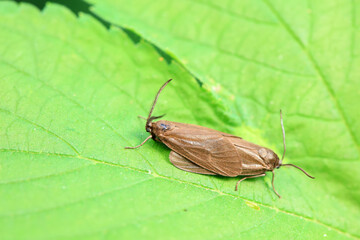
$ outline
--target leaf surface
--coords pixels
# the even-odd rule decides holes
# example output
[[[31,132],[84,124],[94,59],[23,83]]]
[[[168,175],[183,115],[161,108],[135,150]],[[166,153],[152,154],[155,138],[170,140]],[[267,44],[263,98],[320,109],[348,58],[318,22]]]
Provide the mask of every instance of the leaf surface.
[[[50,4],[41,12],[31,5],[0,2],[0,37],[0,62],[0,232],[4,239],[127,239],[131,238],[176,239],[215,239],[322,238],[339,239],[360,238],[359,219],[359,131],[356,127],[354,105],[347,104],[359,90],[355,87],[344,88],[346,84],[354,83],[357,72],[355,41],[347,60],[348,70],[341,68],[333,69],[337,62],[343,64],[340,54],[336,60],[320,55],[324,62],[311,50],[318,71],[295,41],[285,38],[286,29],[274,12],[267,4],[258,18],[252,19],[251,11],[245,11],[251,20],[243,26],[249,30],[249,24],[255,24],[251,50],[244,44],[227,43],[217,39],[223,29],[220,20],[212,33],[213,40],[234,52],[232,57],[213,52],[215,47],[204,48],[200,40],[211,41],[210,31],[198,32],[203,38],[191,36],[188,47],[173,37],[172,31],[181,31],[180,27],[165,27],[160,24],[180,26],[188,30],[191,22],[214,11],[219,11],[219,16],[234,17],[241,13],[227,13],[221,6],[187,2],[163,4],[163,12],[157,2],[122,4],[113,0],[95,4],[94,12],[123,27],[131,27],[145,38],[156,43],[156,47],[142,39],[134,40],[132,36],[116,27],[106,29],[93,17],[81,14],[78,18],[62,6]],[[276,171],[276,187],[283,197],[280,201],[271,191],[271,176],[242,183],[239,193],[233,190],[238,179],[199,175],[181,171],[172,166],[168,158],[169,150],[162,145],[151,141],[138,150],[124,150],[124,146],[135,146],[147,137],[142,119],[137,119],[137,115],[146,116],[156,91],[169,78],[176,79],[163,91],[154,114],[167,114],[166,119],[201,125],[237,134],[281,152],[281,131],[278,122],[278,108],[283,106],[288,140],[287,161],[300,165],[318,178],[311,180],[295,169],[285,168]],[[265,44],[277,43],[282,54],[289,50],[286,61],[272,63],[281,71],[274,73],[275,67],[244,60],[242,64],[236,55],[244,49],[254,52],[249,56],[272,62],[274,53],[258,42],[263,20],[279,30],[273,32],[274,39]],[[170,14],[176,11],[187,14],[183,20],[174,17],[155,25],[154,19],[159,13]],[[168,49],[176,59],[167,59],[159,50]],[[207,60],[207,54],[214,54],[219,62]],[[188,11],[180,11],[183,3],[189,4]],[[327,86],[319,72],[326,73]],[[344,72],[348,72],[348,82],[341,77]],[[199,86],[194,76],[204,83],[203,87]],[[252,11],[257,14],[260,8],[254,5]],[[120,7],[126,14],[117,14]],[[295,21],[287,26],[298,26]],[[241,32],[233,32],[238,36],[242,36]],[[193,11],[204,14],[189,14]],[[224,37],[233,41],[237,38]]]

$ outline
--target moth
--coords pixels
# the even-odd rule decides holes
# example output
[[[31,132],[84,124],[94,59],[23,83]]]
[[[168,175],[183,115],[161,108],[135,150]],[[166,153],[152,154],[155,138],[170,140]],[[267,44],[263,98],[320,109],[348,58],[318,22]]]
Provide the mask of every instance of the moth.
[[[235,185],[235,191],[237,191],[239,183],[247,179],[261,177],[268,171],[272,171],[272,188],[276,195],[281,198],[274,186],[274,170],[282,166],[291,166],[300,170],[310,178],[315,179],[301,168],[295,165],[282,163],[286,152],[285,133],[281,110],[280,115],[283,138],[284,152],[281,161],[276,153],[270,149],[252,143],[245,140],[240,137],[225,133],[205,127],[194,125],[163,120],[153,121],[164,116],[151,116],[161,92],[172,79],[170,79],[161,86],[156,95],[147,118],[145,128],[150,134],[142,143],[134,147],[126,147],[126,149],[135,149],[140,147],[151,138],[156,141],[161,142],[171,149],[169,157],[172,164],[179,169],[194,173],[210,175],[218,175],[230,177],[234,177],[244,175]]]

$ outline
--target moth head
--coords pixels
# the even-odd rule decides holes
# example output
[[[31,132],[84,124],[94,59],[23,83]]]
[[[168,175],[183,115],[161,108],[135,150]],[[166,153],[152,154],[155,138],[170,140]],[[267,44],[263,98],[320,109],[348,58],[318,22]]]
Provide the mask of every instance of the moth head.
[[[270,156],[271,157],[270,162],[273,168],[273,169],[278,167],[280,163],[280,160],[277,154],[275,154],[272,150]]]
[[[165,114],[164,114],[160,116],[152,116],[147,120],[145,128],[147,132],[151,133],[155,132],[153,130],[154,127],[153,120],[155,120],[163,117]]]
[[[154,120],[162,117],[165,115],[159,116],[151,116],[155,105],[159,96],[160,93],[163,89],[172,79],[170,79],[166,82],[165,82],[159,90],[155,98],[149,113],[148,118],[146,118],[139,116],[139,117],[144,119],[146,120],[146,124],[145,127],[146,131],[150,133],[151,135],[146,138],[142,143],[135,147],[125,147],[125,149],[134,149],[140,147],[151,138],[155,140],[157,139],[154,129],[153,119]]]

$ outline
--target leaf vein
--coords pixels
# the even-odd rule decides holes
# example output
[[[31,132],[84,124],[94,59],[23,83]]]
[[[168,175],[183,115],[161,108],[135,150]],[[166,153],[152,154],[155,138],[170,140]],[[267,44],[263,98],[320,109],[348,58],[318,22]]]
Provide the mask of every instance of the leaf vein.
[[[341,229],[313,218],[294,212],[288,211],[289,210],[280,209],[271,205],[263,203],[237,195],[223,192],[219,190],[196,183],[191,182],[178,179],[153,173],[150,174],[146,171],[130,167],[112,163],[97,159],[78,156],[72,156],[72,157],[84,159],[95,162],[109,165],[127,169],[151,175],[155,178],[157,177],[168,180],[168,181],[172,181],[193,186],[201,189],[218,193],[224,195],[248,201],[248,202],[256,204],[270,209],[274,211],[283,213],[294,217],[301,218],[307,221],[326,227],[335,231],[340,234],[356,239],[360,239],[360,236],[353,234],[347,232]],[[43,154],[41,153],[34,153],[37,154]],[[42,210],[45,211],[47,210]]]
[[[48,178],[65,175],[71,173],[77,172],[82,169],[92,165],[95,163],[90,164],[83,166],[60,172],[55,173],[46,175],[39,176],[31,178],[19,179],[11,181],[1,182],[0,181],[0,185],[14,184],[23,183],[27,182],[26,183],[34,181]],[[0,150],[0,152],[4,152],[2,151]]]
[[[39,128],[50,135],[55,136],[53,137],[57,138],[67,145],[70,148],[78,155],[80,155],[80,154],[76,148],[72,144],[62,137],[54,132],[51,131],[42,126],[41,125],[34,122],[14,113],[3,108],[0,108],[0,112],[7,113],[5,114],[11,115],[21,120]]]
[[[147,181],[154,180],[154,178],[147,178],[136,182],[131,183],[131,184],[112,189],[108,191],[104,191],[93,195],[92,196],[80,199],[60,205],[55,206],[47,208],[41,209],[35,210],[37,211],[32,211],[16,213],[11,215],[3,215],[0,217],[18,217],[25,216],[31,214],[37,214],[53,210],[55,210],[84,202],[96,199],[103,197],[107,195],[110,195],[117,192],[139,184],[143,183]]]
[[[335,107],[339,113],[344,124],[359,154],[360,154],[360,146],[356,139],[354,131],[351,129],[349,121],[339,102],[336,97],[335,91],[332,88],[329,81],[320,67],[318,63],[310,52],[299,38],[286,22],[280,15],[278,11],[274,8],[268,0],[262,0],[267,4],[269,8],[277,18],[281,24],[288,33],[295,41],[300,47],[309,60],[324,86],[329,94],[329,95],[333,102]]]

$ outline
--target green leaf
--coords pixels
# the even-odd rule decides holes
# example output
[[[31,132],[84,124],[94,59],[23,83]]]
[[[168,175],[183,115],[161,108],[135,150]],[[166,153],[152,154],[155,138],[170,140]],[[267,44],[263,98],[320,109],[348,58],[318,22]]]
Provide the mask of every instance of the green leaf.
[[[292,184],[278,188],[285,192],[287,202],[272,203],[262,199],[261,202],[301,215],[348,233],[354,237],[360,237],[360,190],[360,153],[360,114],[358,107],[360,88],[360,53],[358,44],[360,37],[360,5],[355,1],[239,1],[165,1],[151,1],[137,0],[125,5],[125,1],[106,1],[87,0],[95,5],[92,8],[95,13],[107,20],[121,26],[133,29],[156,45],[172,54],[216,96],[221,95],[225,105],[229,107],[229,115],[235,119],[241,127],[234,130],[236,134],[261,143],[259,139],[248,133],[247,127],[251,127],[257,136],[262,135],[265,139],[264,146],[273,144],[280,154],[282,146],[280,131],[277,126],[279,108],[283,109],[287,134],[287,160],[302,166],[316,175],[316,183],[305,180],[299,173],[294,180],[292,169],[287,179],[278,180],[277,184],[282,181]],[[258,199],[254,196],[242,193],[247,199]],[[289,224],[294,228],[299,228],[294,224]],[[289,238],[297,238],[295,234]]]
[[[216,239],[321,238],[338,239],[359,238],[359,134],[356,109],[355,98],[359,91],[355,82],[360,70],[356,69],[358,50],[355,45],[357,21],[355,17],[350,28],[344,27],[341,12],[346,4],[332,8],[323,6],[327,17],[333,10],[332,28],[322,28],[322,35],[308,37],[302,23],[301,11],[292,10],[290,5],[279,11],[278,5],[247,2],[248,11],[236,13],[216,5],[198,2],[146,3],[140,1],[128,4],[112,1],[103,1],[95,5],[94,12],[123,27],[131,27],[145,38],[154,42],[156,47],[142,39],[134,39],[133,34],[115,27],[106,30],[94,17],[82,14],[77,18],[67,8],[50,4],[41,12],[31,5],[0,2],[0,236],[4,239],[139,239]],[[283,198],[279,200],[271,190],[271,176],[242,183],[239,192],[233,191],[237,178],[204,176],[181,171],[172,166],[168,159],[169,150],[159,143],[151,141],[138,150],[124,150],[123,146],[135,146],[148,136],[144,129],[144,122],[136,115],[146,115],[156,92],[163,82],[170,78],[175,79],[163,92],[156,107],[156,114],[167,114],[166,119],[202,125],[237,134],[281,152],[281,131],[278,121],[278,108],[283,107],[288,141],[287,161],[298,164],[316,176],[316,180],[309,179],[296,169],[282,168],[276,171],[276,186]],[[335,48],[338,44],[331,45],[340,30],[344,39],[350,31],[353,44]],[[208,29],[200,32],[197,28],[211,10],[219,13],[205,22]],[[198,35],[180,41],[172,31]],[[235,44],[236,36],[244,36],[241,31],[248,32],[249,39]],[[307,37],[318,44],[298,46]],[[174,59],[167,58],[160,50],[166,49],[173,54]],[[317,20],[326,25],[326,20],[312,18],[312,30]],[[221,46],[229,50],[231,54],[221,54]],[[241,62],[240,53],[246,50],[247,57]],[[193,75],[205,84],[201,88]],[[270,30],[265,28],[262,22],[269,22]],[[244,21],[241,29],[236,21]],[[323,54],[323,48],[332,50]],[[238,19],[237,15],[244,15],[244,19]],[[235,34],[230,38],[224,33]],[[217,40],[223,33],[225,38]]]

